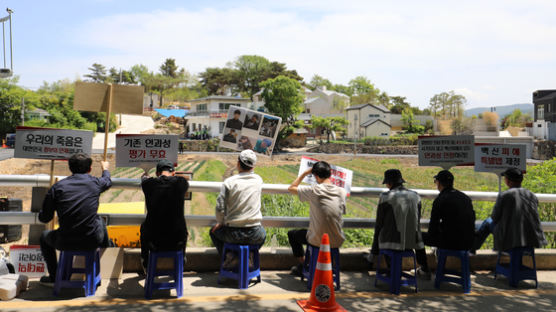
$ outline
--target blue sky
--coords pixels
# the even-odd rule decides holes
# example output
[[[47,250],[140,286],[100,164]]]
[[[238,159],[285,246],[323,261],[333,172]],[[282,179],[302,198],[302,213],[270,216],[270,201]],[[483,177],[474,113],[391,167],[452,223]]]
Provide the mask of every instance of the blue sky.
[[[23,86],[34,89],[44,82],[81,77],[92,63],[99,62],[108,67],[127,68],[140,63],[156,71],[165,58],[174,57],[179,65],[194,74],[208,67],[221,67],[241,54],[258,54],[297,70],[308,81],[316,73],[336,83],[347,84],[351,78],[361,75],[368,77],[377,87],[391,95],[406,96],[411,104],[426,108],[431,97],[438,92],[453,90],[466,96],[468,100],[467,107],[492,106],[531,102],[531,94],[534,90],[556,88],[556,20],[552,17],[556,11],[556,2],[547,0],[435,1],[289,1],[119,1],[113,0],[53,1],[8,0],[1,4],[13,9],[14,45],[14,70]]]

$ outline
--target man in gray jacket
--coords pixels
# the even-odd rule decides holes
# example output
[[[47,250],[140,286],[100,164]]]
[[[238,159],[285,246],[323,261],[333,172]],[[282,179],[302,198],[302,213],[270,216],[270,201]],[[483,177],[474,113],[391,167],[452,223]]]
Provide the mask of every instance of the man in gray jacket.
[[[220,256],[222,252],[224,243],[252,245],[262,245],[266,238],[266,233],[261,224],[262,217],[261,210],[261,204],[262,178],[253,172],[257,159],[256,154],[251,150],[245,150],[240,153],[237,164],[238,174],[228,178],[224,181],[219,195],[217,201],[215,212],[217,223],[210,231],[210,236]],[[224,267],[232,267],[235,256],[230,253],[225,260]]]
[[[420,227],[421,203],[419,195],[415,192],[403,187],[405,182],[399,169],[390,169],[385,171],[383,183],[390,189],[386,192],[382,193],[379,200],[377,211],[376,223],[373,242],[371,250],[371,261],[379,255],[379,249],[406,250],[415,249],[416,257],[420,267],[416,273],[422,278],[429,280],[431,275],[427,262],[425,250]]]
[[[479,249],[490,233],[493,233],[494,241],[494,250],[503,251],[519,247],[529,247],[538,248],[547,244],[544,234],[541,227],[540,220],[537,209],[538,203],[537,197],[527,189],[520,187],[523,180],[523,174],[520,169],[513,168],[509,168],[503,174],[505,184],[510,188],[506,191],[499,194],[490,218],[486,219],[475,233],[475,237],[474,250]]]

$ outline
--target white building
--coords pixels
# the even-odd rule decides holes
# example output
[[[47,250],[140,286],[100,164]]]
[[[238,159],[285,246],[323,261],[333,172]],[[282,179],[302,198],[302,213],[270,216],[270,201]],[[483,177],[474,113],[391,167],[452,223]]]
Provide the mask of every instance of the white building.
[[[321,86],[323,87],[318,87],[310,93],[306,91],[306,99],[304,103],[304,112],[313,115],[319,116],[329,114],[343,114],[345,110],[337,108],[350,106],[349,105],[350,100],[349,96],[339,92],[327,90],[325,86]]]
[[[221,135],[224,128],[227,117],[228,109],[231,106],[236,106],[246,108],[250,108],[250,100],[246,98],[227,96],[218,96],[215,95],[193,100],[190,101],[191,109],[185,118],[187,122],[187,127],[190,132],[201,131],[206,129],[211,137],[218,137]]]

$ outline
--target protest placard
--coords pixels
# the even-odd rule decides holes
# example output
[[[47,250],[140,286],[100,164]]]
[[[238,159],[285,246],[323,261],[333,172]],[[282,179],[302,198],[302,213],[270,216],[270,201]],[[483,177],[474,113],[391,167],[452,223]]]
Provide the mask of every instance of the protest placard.
[[[418,141],[418,154],[419,166],[439,166],[445,169],[448,169],[454,166],[460,166],[473,165],[474,161],[474,136],[470,135],[463,135],[459,136],[419,136]]]
[[[10,248],[10,263],[12,263],[14,267],[16,274],[22,274],[26,275],[30,277],[40,277],[47,274],[46,269],[46,263],[41,253],[40,246],[36,245],[11,245]]]
[[[516,168],[525,171],[526,169],[526,144],[477,144],[475,147],[475,171],[480,172],[492,172],[498,174],[500,174],[509,168]]]
[[[73,155],[77,153],[91,154],[93,133],[92,131],[75,130],[46,128],[28,127],[16,127],[16,139],[14,155],[15,158],[27,158],[38,159],[61,160],[68,159]]]
[[[351,187],[353,176],[353,172],[354,171],[330,164],[331,170],[331,175],[330,179],[332,183],[337,186],[344,188],[346,190],[348,197],[350,194]],[[302,156],[300,167],[298,176],[313,166],[318,160],[310,157]],[[309,175],[304,178],[302,182],[310,184],[316,184],[317,182],[313,175]]]
[[[150,168],[155,167],[160,160],[165,159],[177,165],[178,143],[178,135],[164,135],[130,134],[116,134],[116,167],[135,167]]]
[[[228,111],[227,118],[219,146],[239,151],[247,149],[251,149],[256,153],[271,156],[281,124],[281,118],[260,112],[247,109],[235,106],[230,106]]]
[[[74,109],[79,111],[104,112],[108,110],[110,88],[112,88],[111,108],[111,113],[136,114],[143,114],[143,103],[144,87],[133,85],[121,85],[117,84],[111,85],[103,83],[76,82],[74,101]]]

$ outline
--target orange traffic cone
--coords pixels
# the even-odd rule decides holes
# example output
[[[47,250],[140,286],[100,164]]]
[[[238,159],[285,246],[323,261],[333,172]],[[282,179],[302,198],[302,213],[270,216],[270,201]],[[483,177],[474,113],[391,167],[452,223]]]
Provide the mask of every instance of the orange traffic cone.
[[[336,303],[335,298],[333,280],[332,268],[330,251],[329,236],[325,233],[322,238],[318,258],[317,265],[315,269],[314,279],[312,285],[311,295],[309,300],[298,300],[297,303],[304,311],[312,312],[329,311],[346,311],[343,307]]]

